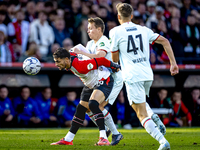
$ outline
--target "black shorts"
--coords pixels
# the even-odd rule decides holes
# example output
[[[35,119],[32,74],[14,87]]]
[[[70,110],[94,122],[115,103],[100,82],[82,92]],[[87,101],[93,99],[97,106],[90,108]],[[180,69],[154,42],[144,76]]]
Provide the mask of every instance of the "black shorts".
[[[106,80],[102,81],[99,82],[99,85],[101,86],[97,86],[92,89],[91,89],[86,86],[84,86],[81,93],[81,97],[80,97],[82,101],[89,102],[90,97],[93,91],[93,90],[97,89],[103,92],[105,97],[105,101],[107,99],[111,92],[113,87],[114,81],[113,77],[110,75]]]

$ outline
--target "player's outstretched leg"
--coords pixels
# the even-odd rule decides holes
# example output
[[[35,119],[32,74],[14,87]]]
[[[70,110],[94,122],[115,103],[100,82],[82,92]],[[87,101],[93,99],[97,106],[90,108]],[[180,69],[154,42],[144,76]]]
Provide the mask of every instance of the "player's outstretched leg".
[[[166,134],[166,128],[162,121],[160,119],[158,115],[153,113],[153,112],[148,103],[146,101],[146,108],[148,116],[152,119],[157,126],[161,133],[164,135]]]
[[[100,134],[100,138],[98,142],[97,141],[97,145],[110,145],[110,143],[107,138],[105,130],[104,120],[104,116],[102,112],[99,108],[99,103],[95,100],[90,100],[89,103],[89,107],[93,114],[94,114],[95,120],[99,128]]]
[[[88,108],[86,108],[80,104],[78,104],[76,108],[76,111],[72,121],[72,125],[69,131],[66,136],[59,141],[54,143],[49,144],[52,145],[73,145],[73,140],[75,136],[76,133],[81,126],[83,126],[83,122],[85,118],[85,113],[87,109]]]
[[[148,133],[155,139],[160,143],[160,146],[158,150],[170,150],[170,146],[169,142],[168,142],[160,131],[156,128],[156,124],[152,121],[150,117],[148,117],[144,118],[141,122],[141,123]]]

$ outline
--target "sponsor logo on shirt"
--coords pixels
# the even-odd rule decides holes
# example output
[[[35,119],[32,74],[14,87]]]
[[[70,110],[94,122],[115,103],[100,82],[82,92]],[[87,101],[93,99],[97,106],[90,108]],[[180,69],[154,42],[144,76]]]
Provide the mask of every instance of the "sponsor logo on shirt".
[[[98,45],[101,47],[105,46],[104,42],[102,42]]]
[[[144,58],[133,59],[132,62],[135,63],[139,63],[143,62],[147,60],[146,57],[142,57]]]
[[[92,63],[91,63],[87,65],[87,69],[90,70],[94,67]]]
[[[134,27],[125,27],[125,28],[127,32],[132,31],[136,31],[138,29]]]

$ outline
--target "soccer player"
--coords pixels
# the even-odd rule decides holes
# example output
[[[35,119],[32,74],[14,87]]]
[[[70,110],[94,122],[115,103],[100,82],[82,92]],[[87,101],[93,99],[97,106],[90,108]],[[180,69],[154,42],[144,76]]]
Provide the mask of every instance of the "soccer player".
[[[113,86],[113,79],[111,75],[110,76],[110,71],[105,67],[108,67],[112,69],[112,71],[116,72],[119,70],[120,66],[110,61],[103,57],[99,58],[95,58],[90,60],[84,60],[80,61],[75,55],[74,57],[72,53],[70,54],[66,49],[62,48],[59,48],[53,55],[55,63],[55,64],[60,70],[64,69],[68,69],[70,70],[77,76],[81,79],[85,86],[81,94],[81,100],[76,109],[76,110],[72,123],[70,130],[65,137],[59,141],[55,143],[50,144],[53,145],[73,145],[73,139],[75,135],[79,128],[83,125],[83,121],[85,117],[85,112],[89,109],[92,111],[95,116],[96,122],[99,128],[100,134],[100,138],[98,142],[96,143],[99,145],[110,145],[106,135],[104,123],[104,117],[102,112],[99,108],[99,104],[103,102],[107,98],[111,91]]]
[[[167,150],[171,148],[169,143],[162,134],[157,128],[155,128],[156,124],[148,116],[146,108],[146,95],[148,95],[153,79],[153,73],[150,65],[149,58],[149,43],[157,43],[162,44],[170,60],[171,67],[170,69],[171,75],[176,75],[179,71],[173,52],[168,40],[162,36],[155,33],[151,30],[146,27],[142,27],[131,22],[133,15],[133,11],[132,6],[126,3],[120,3],[116,5],[118,13],[118,20],[121,25],[114,28],[110,31],[109,35],[111,39],[111,45],[112,59],[114,62],[118,62],[120,58],[120,62],[122,67],[122,76],[126,86],[128,98],[130,104],[135,111],[139,120],[148,133],[160,143],[159,150]]]
[[[89,36],[92,40],[89,41],[86,46],[86,50],[83,46],[79,45],[75,46],[75,48],[73,48],[73,52],[77,53],[79,57],[79,58],[86,59],[96,58],[100,57],[104,57],[108,59],[109,60],[111,60],[110,43],[110,42],[107,37],[103,35],[103,34],[105,27],[103,20],[101,18],[95,17],[97,18],[92,18],[88,19],[88,34]],[[107,127],[111,130],[112,134],[112,140],[111,145],[115,145],[119,143],[119,142],[123,137],[117,130],[112,118],[110,114],[104,107],[109,102],[112,106],[123,86],[123,81],[121,71],[119,71],[111,74],[114,80],[114,83],[113,88],[108,98],[105,102],[100,104],[100,107],[105,117],[105,123]],[[146,107],[148,115],[156,124],[158,128],[164,136],[166,132],[166,129],[164,125],[156,113],[155,115],[152,110],[146,102]],[[94,120],[95,120],[92,113],[91,112],[87,112],[93,122],[96,124]]]

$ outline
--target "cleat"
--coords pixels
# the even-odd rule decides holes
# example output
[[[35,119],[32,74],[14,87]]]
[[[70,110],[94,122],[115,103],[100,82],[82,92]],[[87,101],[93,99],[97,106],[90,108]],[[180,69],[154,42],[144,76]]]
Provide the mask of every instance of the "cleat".
[[[163,144],[161,144],[158,150],[170,150],[170,145],[168,141],[167,141]]]
[[[52,145],[73,145],[73,140],[70,142],[64,140],[64,139],[63,137],[60,141],[53,143],[49,144]]]
[[[157,114],[153,114],[151,118],[157,126],[159,131],[164,135],[166,134],[166,128],[164,124],[162,122]]]
[[[100,137],[99,140],[95,145],[97,146],[98,145],[99,146],[110,145],[110,142],[106,139],[105,139],[102,137]]]
[[[112,146],[117,145],[120,141],[121,140],[123,139],[123,135],[120,133],[116,135],[112,135],[112,140],[111,144]]]
[[[111,134],[111,132],[109,128],[106,132],[107,139]]]

